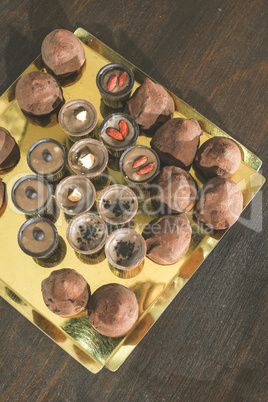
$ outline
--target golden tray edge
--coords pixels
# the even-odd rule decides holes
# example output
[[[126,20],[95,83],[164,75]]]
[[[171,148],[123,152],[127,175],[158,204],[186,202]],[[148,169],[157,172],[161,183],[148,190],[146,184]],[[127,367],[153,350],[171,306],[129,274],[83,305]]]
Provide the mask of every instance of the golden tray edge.
[[[136,326],[141,328],[137,331],[138,335],[138,339],[131,340],[133,336],[132,332],[121,341],[104,363],[100,362],[86,351],[81,349],[81,345],[72,338],[67,335],[67,343],[62,345],[54,339],[50,332],[45,325],[37,324],[32,318],[32,313],[36,309],[23,299],[23,297],[13,292],[11,286],[8,285],[0,278],[0,295],[15,308],[72,356],[92,372],[96,373],[104,366],[114,372],[124,361],[162,313],[178,293],[191,276],[182,284],[177,274],[165,287],[160,293],[155,300],[141,316]],[[109,48],[92,35],[80,27],[75,33],[86,45],[92,48],[106,58],[108,62],[121,62],[133,68],[137,83],[140,83],[147,75],[138,69],[122,57]],[[177,111],[189,118],[193,117],[197,119],[201,125],[202,129],[212,135],[223,135],[232,138],[217,127],[216,126],[170,92],[175,102]],[[14,94],[15,82],[5,93],[1,99],[0,104],[0,117],[4,114],[14,100]],[[257,172],[261,166],[260,159],[240,144],[244,151],[244,162]],[[193,271],[194,273],[220,239],[212,239],[208,247],[206,246],[202,261],[198,260],[192,262]],[[265,180],[263,176],[257,174],[254,183],[254,192],[247,197],[246,205],[248,204],[263,185]],[[183,263],[187,264],[191,260],[198,250],[194,250],[193,254]],[[77,347],[81,351],[80,355],[73,352],[73,346]],[[21,303],[15,302],[16,296],[23,302]],[[6,289],[8,288],[11,293],[7,294]],[[202,249],[202,244],[199,244],[199,249]],[[47,319],[43,318],[46,324]],[[53,322],[48,324],[53,326]],[[193,264],[197,264],[194,268]]]

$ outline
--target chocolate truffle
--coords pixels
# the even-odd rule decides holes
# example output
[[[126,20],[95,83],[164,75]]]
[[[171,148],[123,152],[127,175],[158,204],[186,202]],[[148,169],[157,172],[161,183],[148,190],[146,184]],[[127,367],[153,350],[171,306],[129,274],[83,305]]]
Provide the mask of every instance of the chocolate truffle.
[[[18,162],[20,158],[20,151],[18,146],[15,140],[11,135],[5,128],[1,127],[0,128],[0,173],[2,173],[14,167]]]
[[[154,185],[151,193],[152,202],[161,214],[167,214],[187,212],[193,208],[197,197],[197,186],[194,180],[190,174],[181,168],[174,166],[165,166],[162,170],[154,182],[155,186]]]
[[[204,142],[198,150],[195,157],[195,163],[196,167],[200,169],[207,178],[218,177],[229,178],[234,174],[239,167],[241,160],[241,153],[239,148],[234,141],[228,138],[216,136]]]
[[[65,268],[51,272],[49,277],[43,280],[41,286],[43,298],[46,305],[52,312],[62,317],[68,317],[76,314],[82,311],[86,308],[90,293],[89,287],[83,276],[73,269]]]
[[[35,71],[27,74],[21,77],[18,82],[16,87],[15,94],[18,103],[20,107],[24,112],[35,115],[39,116],[48,114],[55,110],[63,101],[63,97],[61,89],[59,85],[55,79],[49,74],[43,72]]]
[[[85,53],[83,48],[78,38],[71,32],[67,30],[63,29],[56,29],[48,34],[43,41],[41,48],[41,52],[43,60],[45,64],[48,68],[54,72],[54,74],[60,77],[64,77],[78,71],[83,65],[85,61]]]
[[[150,145],[157,153],[161,161],[169,165],[177,166],[185,169],[189,169],[193,161],[199,144],[200,136],[202,132],[201,128],[198,122],[194,119],[173,118],[167,122],[157,130],[152,139]]]
[[[136,122],[140,125],[143,130],[154,131],[167,121],[173,117],[175,107],[173,99],[161,85],[152,81],[148,78],[145,79],[141,86],[137,88],[132,97],[127,102],[126,109],[126,113],[130,114]]]
[[[147,251],[147,257],[156,263],[162,265],[169,265],[174,264],[180,260],[186,253],[190,245],[192,232],[189,220],[185,214],[181,214],[179,215],[166,215],[155,219],[148,224],[143,230],[142,235],[146,241]]]
[[[2,180],[0,177],[0,211],[3,206],[5,201],[5,185]]]
[[[237,184],[228,179],[222,178],[212,178],[200,189],[199,199],[195,207],[194,214],[196,219],[206,224],[210,228],[218,230],[222,230],[230,227],[238,220],[243,208],[243,196],[241,191]]]
[[[113,283],[102,286],[95,291],[90,299],[88,307],[88,313],[89,321],[96,330],[103,335],[111,337],[120,337],[127,333],[132,327],[137,320],[139,311],[138,304],[135,294],[131,290],[120,284]]]

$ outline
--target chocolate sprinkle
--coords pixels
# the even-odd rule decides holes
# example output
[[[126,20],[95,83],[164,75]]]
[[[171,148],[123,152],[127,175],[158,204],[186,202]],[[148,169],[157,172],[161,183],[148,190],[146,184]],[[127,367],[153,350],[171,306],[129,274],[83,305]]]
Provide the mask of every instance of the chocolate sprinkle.
[[[135,242],[127,241],[119,241],[116,246],[115,249],[117,253],[117,257],[123,256],[121,257],[129,259],[133,256],[133,252],[135,247]],[[121,264],[121,259],[120,260],[119,258],[118,263]]]
[[[108,200],[103,200],[104,204],[104,208],[107,209],[112,212],[115,216],[115,217],[119,217],[122,216],[125,211],[130,211],[130,201],[127,201],[123,203],[120,199],[116,198],[113,204]],[[135,202],[134,201],[132,198],[131,203]]]

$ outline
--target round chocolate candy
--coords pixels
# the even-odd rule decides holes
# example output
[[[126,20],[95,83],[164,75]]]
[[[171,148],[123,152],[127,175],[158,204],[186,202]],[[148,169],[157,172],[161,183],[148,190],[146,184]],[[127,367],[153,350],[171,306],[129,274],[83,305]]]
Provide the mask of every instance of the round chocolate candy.
[[[195,164],[197,168],[201,170],[203,174],[209,178],[216,177],[230,178],[236,171],[238,169],[241,162],[241,154],[240,150],[238,146],[234,141],[230,139],[225,137],[216,136],[203,143],[196,153],[195,158]]]
[[[138,317],[139,308],[135,294],[129,289],[122,285],[113,283],[102,286],[95,291],[90,299],[88,307],[88,313],[89,321],[96,330],[103,335],[111,337],[120,337],[127,333],[135,323]]]
[[[198,122],[194,119],[172,118],[156,131],[152,139],[150,144],[157,154],[162,162],[168,165],[174,165],[188,170],[193,162],[199,143],[202,132],[201,128]]]
[[[180,260],[186,253],[190,245],[192,232],[189,220],[185,214],[181,214],[179,215],[166,215],[155,219],[148,224],[143,230],[142,235],[146,242],[147,252],[146,256],[157,264],[164,265],[169,265],[174,264]]]
[[[83,65],[85,61],[85,53],[82,45],[78,38],[71,32],[67,30],[63,29],[56,29],[48,34],[43,41],[41,48],[41,52],[43,60],[45,64],[48,68],[54,72],[54,74],[60,77],[65,77],[72,74],[80,69]]]
[[[193,178],[187,171],[175,166],[165,166],[162,170],[154,182],[154,185],[151,192],[151,197],[153,205],[157,208],[159,213],[166,214],[189,212],[194,206],[197,196],[197,186]]]
[[[86,308],[90,294],[90,288],[83,276],[73,269],[65,268],[52,272],[47,278],[43,280],[41,286],[43,298],[46,305],[53,313],[62,317],[68,317],[76,314],[82,311]]]
[[[195,207],[194,216],[200,221],[210,228],[218,230],[227,229],[235,223],[239,217],[243,209],[243,195],[238,185],[231,180],[217,177],[208,181],[201,189],[199,195],[199,199]]]
[[[15,96],[20,107],[24,112],[34,115],[39,116],[48,114],[55,110],[63,101],[63,97],[61,89],[57,81],[49,74],[43,72],[35,71],[27,74],[21,77],[18,82],[16,88],[15,92]]]
[[[167,121],[173,117],[175,107],[173,99],[165,89],[159,84],[154,82],[148,78],[145,79],[141,86],[137,88],[133,95],[127,102],[125,112],[131,116],[141,127],[143,130],[154,131]]]
[[[0,173],[3,173],[8,170],[14,167],[18,162],[20,158],[20,151],[18,146],[15,140],[11,135],[5,128],[1,127],[0,128]]]

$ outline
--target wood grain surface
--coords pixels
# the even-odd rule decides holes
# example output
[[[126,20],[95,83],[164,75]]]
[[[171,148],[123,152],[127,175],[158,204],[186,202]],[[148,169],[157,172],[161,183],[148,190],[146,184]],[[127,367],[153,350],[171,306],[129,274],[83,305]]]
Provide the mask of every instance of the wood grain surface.
[[[234,225],[119,370],[115,374],[104,369],[95,376],[69,356],[2,299],[0,303],[0,401],[148,401],[267,401],[267,333],[267,213],[266,186],[254,201],[255,208],[249,205],[242,215],[248,222],[247,226],[240,223]],[[267,2],[263,0],[124,0],[120,1],[98,0],[42,0],[1,0],[0,49],[0,93],[4,92],[40,52],[41,43],[46,34],[57,27],[72,30],[83,27],[196,109],[264,160],[262,172],[267,178],[267,151],[268,147],[267,122]]]

